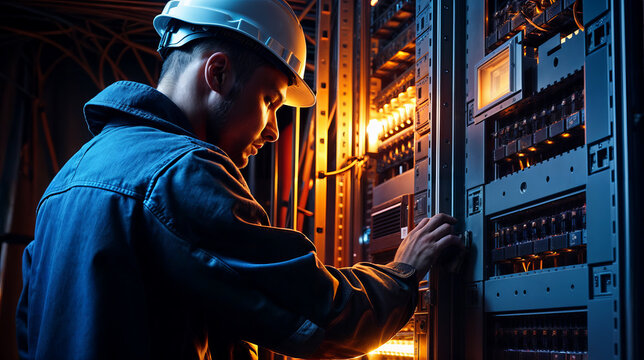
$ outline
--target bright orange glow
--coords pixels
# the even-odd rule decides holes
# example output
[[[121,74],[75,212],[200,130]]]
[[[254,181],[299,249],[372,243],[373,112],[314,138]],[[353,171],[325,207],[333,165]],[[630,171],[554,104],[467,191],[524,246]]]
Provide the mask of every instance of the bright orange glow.
[[[393,113],[392,111],[393,119],[393,124],[397,126],[399,124],[400,118],[400,113],[398,111],[394,111]]]
[[[478,108],[481,109],[507,94],[511,91],[510,84],[510,48],[504,50],[494,57],[478,68]]]
[[[413,340],[391,340],[378,348],[368,353],[369,357],[380,355],[380,356],[384,355],[388,356],[405,357],[413,358],[414,354],[414,345]]]
[[[523,153],[517,153],[517,156],[519,157],[523,157],[526,155]]]
[[[411,54],[408,54],[410,53],[400,50],[396,53],[395,57],[405,57]]]
[[[545,141],[547,145],[548,143],[549,145],[555,143],[551,140],[547,140]]]
[[[562,137],[567,138],[571,136],[569,133],[565,133],[561,134]]]
[[[370,4],[372,5],[370,6],[375,6],[378,2],[380,0],[371,0]]]
[[[398,108],[399,118],[400,116],[400,122],[402,123],[404,119],[406,119],[408,114],[407,109],[406,111],[405,106],[402,106]]]
[[[381,119],[381,129],[380,136],[385,138],[412,124],[415,114],[415,102],[416,104],[415,90],[415,86],[409,86],[406,90],[393,97],[379,109],[377,117]]]
[[[537,148],[535,147],[529,147],[528,150],[532,152],[537,151]]]
[[[376,119],[371,119],[368,124],[366,130],[368,138],[368,152],[377,152],[378,140],[379,136],[382,130],[381,122]]]

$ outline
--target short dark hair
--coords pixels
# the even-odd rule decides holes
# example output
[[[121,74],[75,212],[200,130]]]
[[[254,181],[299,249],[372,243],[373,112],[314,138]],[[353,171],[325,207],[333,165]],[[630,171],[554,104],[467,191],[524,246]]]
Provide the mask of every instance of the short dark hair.
[[[165,58],[162,67],[159,82],[165,78],[177,76],[189,63],[207,51],[221,51],[226,53],[232,62],[235,79],[229,98],[234,99],[239,93],[242,87],[251,77],[256,69],[265,65],[272,65],[289,77],[289,84],[293,82],[293,77],[283,64],[276,59],[272,61],[274,56],[260,44],[253,40],[234,31],[216,28],[211,30],[212,36],[196,39],[181,47],[172,49]]]
[[[187,67],[191,61],[200,56],[207,51],[221,51],[226,53],[233,65],[232,68],[235,76],[235,80],[230,94],[230,98],[234,99],[238,94],[244,84],[249,80],[255,69],[265,65],[270,64],[259,54],[254,52],[252,48],[245,46],[246,41],[240,41],[242,37],[230,31],[221,30],[214,33],[212,37],[207,37],[196,39],[181,47],[172,49],[164,60],[161,71],[159,82],[167,77],[174,77],[179,75],[181,71]]]

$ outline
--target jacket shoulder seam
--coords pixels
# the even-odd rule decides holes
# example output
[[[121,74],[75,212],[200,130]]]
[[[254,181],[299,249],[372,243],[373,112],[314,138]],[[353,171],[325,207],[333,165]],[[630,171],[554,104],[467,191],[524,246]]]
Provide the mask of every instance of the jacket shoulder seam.
[[[138,200],[143,200],[143,197],[135,191],[118,187],[113,185],[99,182],[91,181],[78,181],[70,183],[66,186],[51,190],[44,195],[40,201],[36,209],[36,214],[44,202],[51,197],[68,191],[74,188],[83,187],[95,188],[95,189],[107,191],[119,194]]]

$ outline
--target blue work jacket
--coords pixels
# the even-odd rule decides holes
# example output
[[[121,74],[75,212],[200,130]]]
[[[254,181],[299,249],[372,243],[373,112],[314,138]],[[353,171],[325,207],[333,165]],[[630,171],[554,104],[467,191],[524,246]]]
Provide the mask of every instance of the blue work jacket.
[[[168,98],[149,86],[132,82],[116,82],[87,103],[83,111],[93,137],[64,166],[49,185],[38,206],[34,241],[28,245],[23,258],[24,286],[17,311],[17,327],[20,356],[25,359],[237,359],[253,357],[253,343],[295,357],[352,357],[370,350],[391,336],[409,320],[416,302],[417,284],[413,268],[404,264],[375,265],[364,263],[341,269],[325,266],[316,256],[315,245],[300,232],[270,226],[266,212],[254,199],[238,169],[221,149],[196,138],[184,113]]]

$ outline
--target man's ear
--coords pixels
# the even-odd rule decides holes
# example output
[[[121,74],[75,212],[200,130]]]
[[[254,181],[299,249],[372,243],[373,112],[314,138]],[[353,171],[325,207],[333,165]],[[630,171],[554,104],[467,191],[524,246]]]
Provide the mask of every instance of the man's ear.
[[[204,76],[207,84],[210,90],[220,93],[222,95],[226,95],[230,89],[232,77],[231,66],[229,57],[224,52],[215,52],[208,57],[204,69]]]

